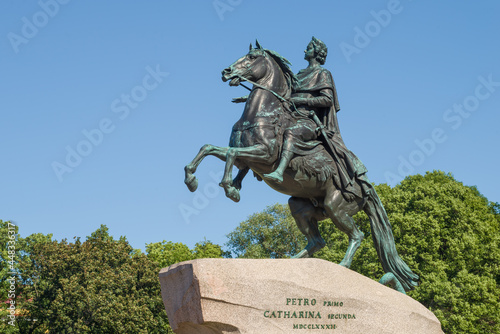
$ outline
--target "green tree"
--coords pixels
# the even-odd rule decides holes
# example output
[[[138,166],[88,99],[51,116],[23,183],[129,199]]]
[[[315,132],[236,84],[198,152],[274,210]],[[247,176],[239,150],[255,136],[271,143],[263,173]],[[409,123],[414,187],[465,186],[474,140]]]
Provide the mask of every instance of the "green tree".
[[[175,263],[191,260],[193,259],[193,255],[191,250],[185,244],[168,241],[164,241],[155,243],[151,243],[146,245],[146,250],[148,258],[157,264],[160,268],[167,267]]]
[[[173,264],[194,259],[207,258],[217,258],[228,257],[229,253],[223,251],[221,246],[218,245],[206,240],[195,244],[195,248],[191,250],[189,247],[182,243],[175,243],[163,240],[162,242],[151,243],[146,245],[146,250],[148,258],[155,263],[161,268],[167,267]]]
[[[230,257],[230,252],[224,251],[221,246],[213,243],[207,240],[203,241],[195,244],[195,247],[192,251],[194,259],[209,258],[226,258]]]
[[[24,239],[20,237],[18,226],[12,222],[0,220],[0,298],[3,303],[0,309],[0,333],[19,333],[19,323],[24,323],[32,320],[26,308],[27,304],[31,303],[30,297],[23,293],[23,287],[27,284],[33,284],[32,279],[28,282],[23,282],[21,275],[21,263],[30,261],[30,252],[35,244],[51,241],[51,235],[34,234]],[[11,306],[16,308],[11,310]]]
[[[394,230],[399,252],[406,255],[407,262],[421,277],[421,286],[410,295],[431,309],[438,317],[447,333],[500,333],[500,241],[500,226],[497,205],[488,201],[475,187],[468,187],[457,181],[449,174],[435,172],[406,178],[401,184],[385,194],[386,209],[395,225]]]
[[[295,222],[287,206],[277,204],[268,207],[262,212],[251,215],[247,220],[243,222],[232,232],[227,235],[229,240],[226,244],[229,248],[237,257],[244,258],[286,258],[299,252],[305,246],[306,242],[305,238],[296,226]]]
[[[450,175],[437,171],[421,175],[409,176],[393,189],[385,184],[375,186],[390,219],[398,252],[403,259],[420,277],[420,286],[408,294],[430,309],[439,318],[446,333],[500,333],[500,246],[500,212],[498,203],[491,203],[474,187],[465,186]],[[228,245],[239,257],[275,257],[271,247],[277,247],[278,253],[287,256],[301,249],[296,237],[299,229],[289,224],[290,214],[285,206],[275,205],[258,214],[253,215],[228,236]],[[364,213],[358,213],[354,218],[366,237],[355,257],[351,269],[376,280],[380,279],[384,273],[374,248],[368,218]],[[319,223],[322,235],[327,243],[326,247],[314,256],[338,263],[343,257],[348,245],[347,236],[335,228],[329,219]],[[289,230],[289,235],[267,231],[273,226],[279,230]]]
[[[83,242],[77,237],[72,244],[64,240],[59,242],[37,235],[28,237],[24,246],[26,251],[20,262],[20,271],[24,284],[19,288],[22,295],[31,297],[33,301],[24,303],[24,308],[29,312],[29,316],[37,321],[20,321],[18,324],[22,333],[45,333],[48,329],[49,333],[170,333],[168,322],[161,298],[158,276],[157,265],[148,259],[146,255],[135,252],[123,236],[118,241],[111,237],[106,226],[102,225]]]

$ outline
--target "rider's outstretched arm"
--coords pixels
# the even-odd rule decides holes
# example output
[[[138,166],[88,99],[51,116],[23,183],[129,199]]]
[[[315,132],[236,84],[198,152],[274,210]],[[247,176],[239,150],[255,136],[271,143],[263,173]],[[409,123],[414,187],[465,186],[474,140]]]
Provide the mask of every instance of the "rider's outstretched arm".
[[[333,91],[329,88],[325,88],[320,91],[320,96],[308,98],[300,97],[292,97],[291,100],[297,105],[303,105],[309,107],[315,107],[319,108],[330,107],[333,105]]]
[[[248,99],[248,95],[245,95],[245,96],[233,98],[231,102],[236,103],[243,103],[247,101]]]

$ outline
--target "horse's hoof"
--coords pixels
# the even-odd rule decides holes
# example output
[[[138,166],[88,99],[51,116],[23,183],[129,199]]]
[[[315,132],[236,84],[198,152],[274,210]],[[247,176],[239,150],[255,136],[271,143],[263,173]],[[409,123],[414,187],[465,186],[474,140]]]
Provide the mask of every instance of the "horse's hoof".
[[[239,202],[240,200],[240,195],[239,190],[233,187],[230,187],[230,188],[226,190],[226,196],[235,202]]]
[[[344,259],[339,263],[339,265],[344,267],[346,268],[350,268],[351,264],[351,263]]]
[[[302,250],[302,251],[295,255],[290,258],[294,259],[303,258],[308,258],[309,256],[309,252],[305,249]]]
[[[390,285],[390,287],[404,294],[406,294],[406,293],[402,285],[399,281],[394,274],[389,272],[384,275],[378,282],[384,285]]]
[[[185,177],[185,181],[184,181],[190,191],[192,192],[196,191],[196,190],[198,186],[198,182],[197,178],[193,175],[192,175]]]

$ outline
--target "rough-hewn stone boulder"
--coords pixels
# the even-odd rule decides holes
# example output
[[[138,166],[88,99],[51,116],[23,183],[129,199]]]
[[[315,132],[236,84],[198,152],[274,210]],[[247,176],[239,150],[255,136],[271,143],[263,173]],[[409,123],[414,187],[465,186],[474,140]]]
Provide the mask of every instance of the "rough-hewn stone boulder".
[[[355,272],[330,262],[317,259],[258,259],[201,259],[180,263],[161,270],[160,277],[162,296],[171,326],[177,334],[227,333],[258,334],[291,333],[397,333],[426,334],[443,333],[438,319],[425,307],[408,296],[393,290]]]

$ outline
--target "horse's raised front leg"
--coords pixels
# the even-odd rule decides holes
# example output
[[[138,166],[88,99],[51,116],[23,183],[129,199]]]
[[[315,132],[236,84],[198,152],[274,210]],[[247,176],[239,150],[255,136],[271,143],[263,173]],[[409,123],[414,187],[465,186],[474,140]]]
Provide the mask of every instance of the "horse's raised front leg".
[[[198,185],[198,181],[194,174],[197,168],[205,157],[210,155],[215,156],[223,161],[226,161],[226,158],[228,147],[222,147],[214,146],[209,144],[205,144],[200,150],[192,162],[185,166],[185,179],[184,181],[190,191],[193,192],[197,189]]]
[[[227,151],[225,162],[226,162],[223,179],[219,185],[224,188],[227,197],[236,202],[238,202],[240,199],[239,189],[233,184],[232,177],[232,169],[234,165],[236,159],[241,159],[245,161],[262,162],[267,162],[270,158],[269,152],[267,146],[262,144],[249,147],[235,148],[237,147],[229,147]]]

